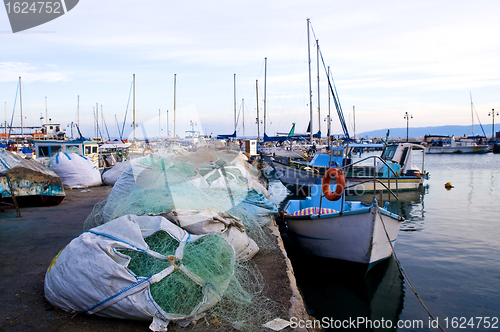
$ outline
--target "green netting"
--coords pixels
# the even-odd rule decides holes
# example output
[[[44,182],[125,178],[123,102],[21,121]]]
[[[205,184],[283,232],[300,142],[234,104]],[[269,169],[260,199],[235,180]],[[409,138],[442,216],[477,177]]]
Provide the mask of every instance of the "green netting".
[[[96,206],[85,222],[84,229],[89,229],[126,214],[143,215],[157,215],[174,209],[212,209],[220,213],[228,213],[240,219],[244,224],[246,233],[256,242],[263,254],[268,250],[273,250],[276,244],[275,239],[266,225],[270,222],[270,214],[277,211],[275,205],[266,198],[266,191],[258,184],[255,176],[259,172],[235,153],[210,149],[203,149],[190,154],[177,148],[164,155],[151,155],[134,162],[121,176],[107,199]],[[225,250],[221,238],[211,235],[186,245],[182,262],[189,271],[208,281],[217,289],[224,289],[222,300],[205,314],[207,320],[216,319],[227,329],[235,328],[247,331],[260,331],[263,324],[275,318],[274,313],[284,305],[268,300],[262,293],[265,282],[254,262],[239,263],[228,259],[234,252],[231,246],[231,254]],[[187,314],[199,302],[204,289],[197,285],[180,270],[176,270],[161,283],[153,284],[150,289],[153,298],[167,312],[172,313]],[[169,266],[170,262],[159,260],[143,253],[135,252],[126,252],[132,258],[128,267],[138,275],[147,277]],[[159,232],[145,239],[152,250],[169,255],[177,245],[166,238],[161,241]],[[213,330],[213,327],[199,322],[197,330],[207,325],[207,330]],[[156,242],[166,241],[164,252]],[[171,294],[166,296],[160,294]]]
[[[220,296],[224,293],[234,272],[235,262],[235,253],[230,244],[219,235],[209,234],[193,242],[187,243],[184,248],[184,256],[181,262],[173,262],[156,258],[149,254],[144,252],[128,250],[119,250],[131,258],[128,267],[136,276],[147,277],[159,273],[174,263],[178,266],[183,265],[193,274],[202,280],[197,282],[183,271],[178,269],[158,282],[150,285],[151,296],[166,313],[187,316],[204,300],[203,288],[212,287]],[[166,256],[173,255],[180,243],[164,231],[159,231],[144,239],[151,250]]]

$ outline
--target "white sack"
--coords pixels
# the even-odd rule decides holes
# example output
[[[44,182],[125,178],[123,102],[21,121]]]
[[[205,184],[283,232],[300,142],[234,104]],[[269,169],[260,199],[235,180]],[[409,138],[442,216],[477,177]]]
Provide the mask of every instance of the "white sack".
[[[102,185],[100,173],[91,160],[75,153],[69,153],[59,152],[51,162],[49,167],[61,178],[63,185],[72,188],[85,188],[93,186],[98,186]]]
[[[102,177],[102,181],[107,185],[114,185],[117,181],[125,169],[131,164],[131,160],[128,160],[128,161],[116,163],[111,169],[103,173]]]
[[[149,328],[154,331],[167,331],[168,321],[178,321],[180,325],[188,324],[191,320],[199,318],[203,312],[217,304],[229,283],[229,278],[223,290],[212,287],[203,287],[204,300],[187,316],[166,313],[152,298],[149,291],[150,284],[160,281],[174,271],[175,265],[171,265],[164,270],[148,278],[136,276],[127,268],[130,258],[123,253],[119,253],[116,249],[126,249],[145,252],[156,257],[160,256],[166,257],[150,250],[143,238],[151,235],[160,230],[168,232],[170,236],[181,242],[175,253],[176,261],[181,261],[184,244],[199,239],[201,235],[192,235],[160,216],[142,216],[126,215],[83,233],[57,254],[47,270],[44,286],[45,296],[51,304],[69,312],[77,312],[124,319],[153,320]],[[180,264],[179,268],[184,272],[187,268]],[[188,278],[199,278],[192,273]]]

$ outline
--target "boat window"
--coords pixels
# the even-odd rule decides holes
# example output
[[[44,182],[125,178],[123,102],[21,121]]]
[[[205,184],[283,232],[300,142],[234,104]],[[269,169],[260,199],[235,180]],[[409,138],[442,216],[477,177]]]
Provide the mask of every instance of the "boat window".
[[[50,149],[51,147],[50,155],[52,155],[56,154],[61,150],[61,146],[51,146]]]
[[[85,154],[90,154],[92,153],[91,146],[85,146]]]
[[[383,152],[381,158],[384,160],[392,160],[393,156],[394,157],[397,147],[398,146],[388,146],[390,147],[386,147]]]
[[[67,145],[66,147],[66,151],[71,150],[79,150],[79,146],[77,145]]]
[[[98,147],[97,146],[93,146],[92,149],[92,153],[97,153]]]
[[[40,146],[38,149],[38,155],[41,157],[48,157],[49,155],[49,147],[45,146]]]
[[[405,163],[408,152],[409,147],[405,147],[402,156],[400,160],[400,165],[403,167]]]
[[[342,150],[340,149],[333,149],[332,154],[332,155],[337,157],[342,156]]]

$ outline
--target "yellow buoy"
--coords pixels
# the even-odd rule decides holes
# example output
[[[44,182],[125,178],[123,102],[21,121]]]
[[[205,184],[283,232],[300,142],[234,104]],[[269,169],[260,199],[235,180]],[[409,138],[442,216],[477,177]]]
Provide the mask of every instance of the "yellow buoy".
[[[448,182],[444,185],[447,190],[450,190],[451,188],[455,188],[454,187],[450,182]]]

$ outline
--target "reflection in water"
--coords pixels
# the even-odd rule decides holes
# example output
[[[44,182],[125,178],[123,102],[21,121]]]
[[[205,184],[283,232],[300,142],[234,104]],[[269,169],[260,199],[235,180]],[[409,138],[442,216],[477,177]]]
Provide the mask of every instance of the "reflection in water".
[[[365,275],[365,267],[355,263],[311,256],[307,256],[294,252],[290,257],[294,266],[295,274],[309,311],[310,315],[321,321],[328,322],[330,326],[322,324],[326,332],[335,330],[331,322],[362,319],[380,322],[385,321],[384,329],[377,329],[366,324],[362,324],[356,331],[396,331],[395,327],[403,308],[404,296],[403,278],[394,259],[391,257],[375,266]]]

